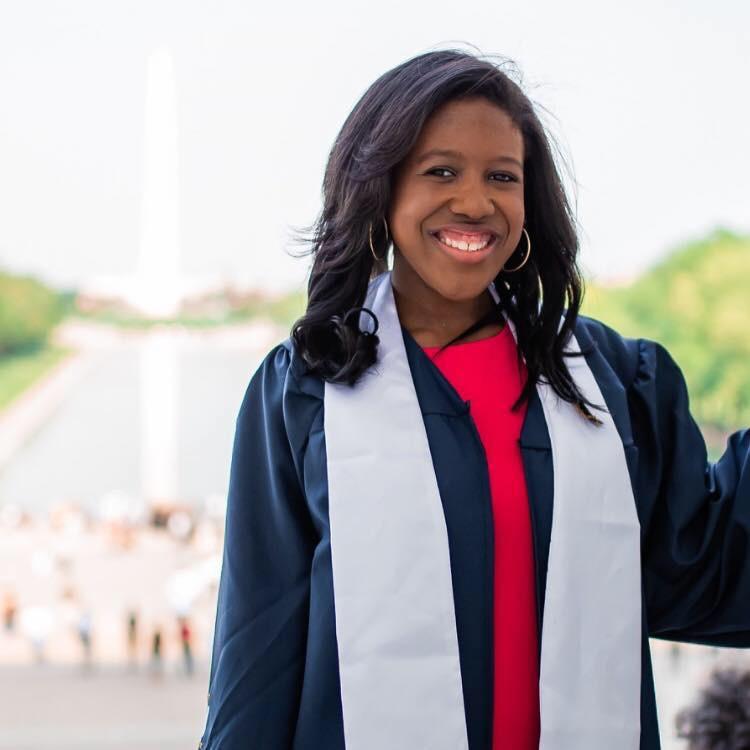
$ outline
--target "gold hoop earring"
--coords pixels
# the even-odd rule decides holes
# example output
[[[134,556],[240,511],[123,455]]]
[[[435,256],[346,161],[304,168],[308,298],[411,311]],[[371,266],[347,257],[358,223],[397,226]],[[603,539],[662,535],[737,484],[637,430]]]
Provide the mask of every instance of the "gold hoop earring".
[[[503,271],[511,273],[519,270],[525,265],[528,260],[530,256],[531,250],[531,244],[529,234],[524,226],[521,231],[525,234],[527,241],[527,250],[524,258],[520,264],[517,267],[509,269],[504,266],[502,268]]]
[[[380,262],[383,258],[378,257],[375,252],[373,244],[372,231],[372,221],[369,224],[369,243],[372,254],[376,262]],[[389,235],[388,226],[385,217],[383,217],[383,221],[385,229],[386,239],[386,254],[387,252],[387,246],[389,242]]]

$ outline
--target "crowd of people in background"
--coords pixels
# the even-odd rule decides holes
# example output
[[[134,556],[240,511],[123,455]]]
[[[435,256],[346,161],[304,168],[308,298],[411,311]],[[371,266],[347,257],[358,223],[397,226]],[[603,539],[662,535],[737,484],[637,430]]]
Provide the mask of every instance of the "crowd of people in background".
[[[179,645],[181,669],[184,675],[191,676],[194,672],[193,632],[190,617],[184,614],[176,615],[175,620],[169,627],[160,622],[154,623],[148,632],[143,634],[138,609],[130,609],[125,613],[124,624],[125,653],[128,666],[133,671],[138,669],[141,661],[140,656],[145,638],[149,646],[148,669],[153,678],[161,678],[164,673],[164,640],[169,638]],[[94,624],[91,612],[86,607],[80,607],[75,628],[81,651],[81,665],[84,670],[90,670],[95,666],[94,645]],[[2,599],[2,615],[3,629],[7,635],[18,635],[18,599],[13,589],[5,589]],[[46,629],[40,619],[36,623],[32,616],[27,632],[36,663],[45,662]],[[74,594],[68,591],[63,596],[74,599]]]

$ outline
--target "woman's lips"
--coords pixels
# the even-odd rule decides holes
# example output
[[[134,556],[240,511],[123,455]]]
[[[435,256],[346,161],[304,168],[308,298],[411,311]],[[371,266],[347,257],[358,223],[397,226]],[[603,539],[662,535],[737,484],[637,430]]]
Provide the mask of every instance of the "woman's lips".
[[[493,252],[498,240],[497,234],[492,234],[489,242],[483,249],[471,251],[458,249],[446,244],[439,239],[437,232],[431,232],[430,236],[435,244],[446,254],[450,257],[462,263],[474,264],[480,262]],[[482,234],[487,235],[487,233],[478,233],[475,237],[479,238]]]

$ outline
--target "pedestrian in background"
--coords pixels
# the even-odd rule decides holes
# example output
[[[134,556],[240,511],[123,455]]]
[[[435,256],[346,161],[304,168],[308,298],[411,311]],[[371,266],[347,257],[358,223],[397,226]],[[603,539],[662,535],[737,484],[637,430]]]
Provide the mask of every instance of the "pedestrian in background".
[[[194,663],[192,651],[192,633],[187,616],[179,618],[180,640],[182,648],[185,672],[188,676],[192,674],[194,670]]]
[[[163,668],[162,649],[162,634],[161,627],[157,626],[154,630],[152,638],[151,657],[151,669],[153,677],[161,677]]]
[[[127,637],[127,648],[129,665],[134,669],[137,665],[138,625],[138,618],[137,611],[133,609],[128,612],[126,617]]]
[[[78,634],[82,649],[82,665],[85,670],[89,670],[92,665],[92,621],[90,613],[86,610],[82,610],[79,617],[78,624]]]
[[[4,593],[2,612],[3,610],[3,622],[5,630],[9,632],[13,631],[15,627],[16,616],[17,612],[17,601],[15,593],[9,589]]]

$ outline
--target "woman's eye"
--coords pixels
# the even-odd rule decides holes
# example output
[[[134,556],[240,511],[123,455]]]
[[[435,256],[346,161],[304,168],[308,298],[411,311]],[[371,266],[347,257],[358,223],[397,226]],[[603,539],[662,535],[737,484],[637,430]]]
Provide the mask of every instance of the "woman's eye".
[[[450,170],[446,168],[442,168],[438,167],[439,168],[434,168],[428,171],[426,174],[433,174],[437,172],[445,172],[452,173],[451,170]],[[444,175],[437,175],[440,176],[446,176]]]
[[[506,173],[493,173],[492,177],[493,181],[504,182],[516,182],[519,180],[515,175]],[[453,170],[446,168],[438,167],[430,170],[425,174],[432,175],[434,174],[439,177],[453,176]],[[497,177],[501,178],[503,179],[493,179]],[[440,174],[442,173],[448,173],[446,174]]]
[[[498,181],[509,182],[518,181],[515,175],[504,173],[496,173],[492,176],[494,177],[498,176],[504,178],[504,179]]]

